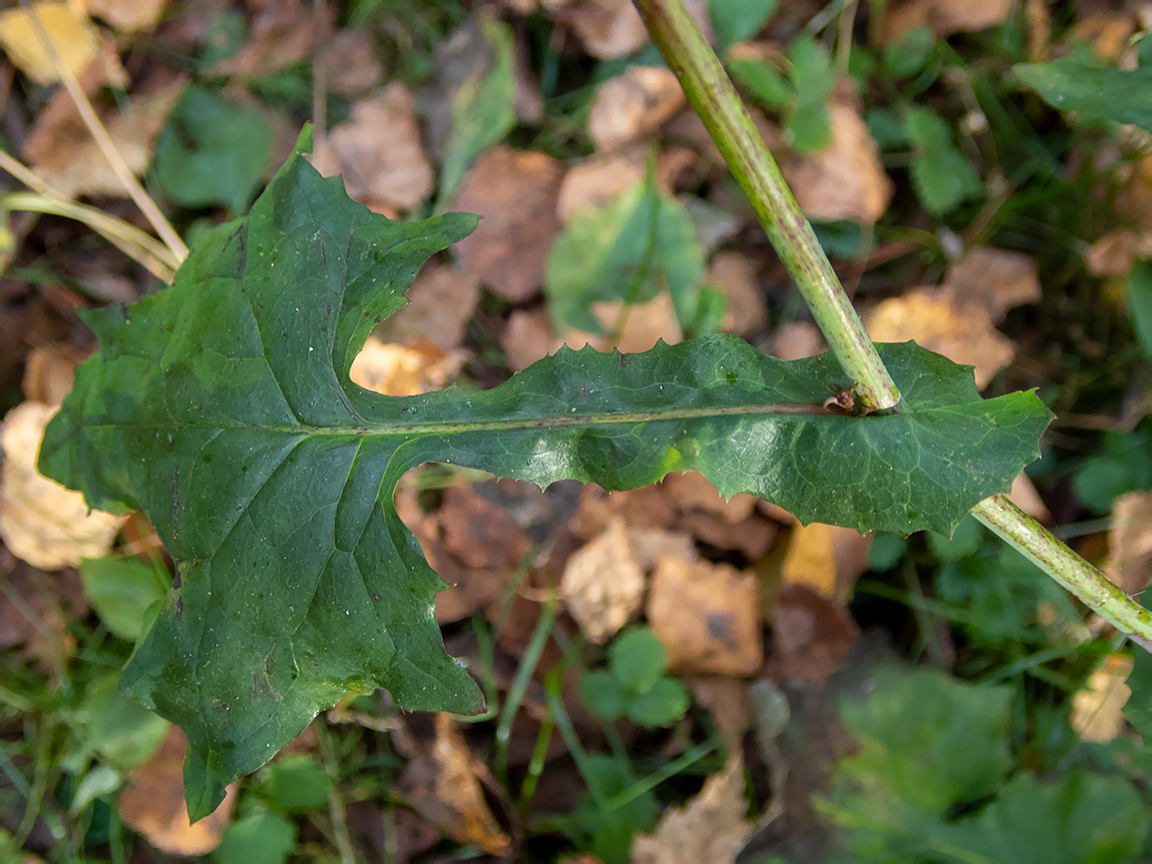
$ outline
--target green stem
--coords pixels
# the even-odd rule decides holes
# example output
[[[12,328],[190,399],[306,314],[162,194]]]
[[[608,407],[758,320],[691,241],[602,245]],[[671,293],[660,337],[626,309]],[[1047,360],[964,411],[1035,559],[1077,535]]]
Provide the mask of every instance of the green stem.
[[[634,0],[651,38],[674,73],[733,174],[755,208],[764,229],[797,284],[828,343],[847,374],[856,382],[856,397],[872,410],[889,409],[899,404],[899,394],[817,240],[812,229],[755,128],[737,92],[682,0]],[[1152,614],[1001,494],[979,503],[972,511],[982,522],[1115,627],[1152,652]]]
[[[831,348],[846,373],[857,383],[855,396],[870,411],[890,409],[898,405],[901,397],[839,282],[812,229],[768,151],[734,87],[682,0],[634,0],[652,39],[679,80],[692,107],[701,118],[735,178],[755,208],[763,228],[799,288]]]
[[[1101,572],[1072,550],[1004,495],[995,495],[981,502],[971,511],[979,520],[1081,600],[1095,612],[1147,650],[1152,651],[1152,612],[1139,605]]]

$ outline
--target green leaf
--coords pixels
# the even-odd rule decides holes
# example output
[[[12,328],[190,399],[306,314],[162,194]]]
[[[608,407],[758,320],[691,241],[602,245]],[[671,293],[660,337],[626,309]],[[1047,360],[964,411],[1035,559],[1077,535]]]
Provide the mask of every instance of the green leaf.
[[[746,41],[756,35],[776,12],[779,0],[710,0],[708,5],[710,21],[720,49],[724,49],[733,44]]]
[[[648,689],[637,694],[632,700],[628,708],[628,715],[631,720],[639,725],[651,728],[668,727],[683,717],[689,706],[688,692],[682,682],[669,676],[662,676]]]
[[[958,561],[975,554],[981,548],[984,538],[983,528],[973,516],[967,516],[957,527],[950,538],[935,532],[929,532],[927,537],[929,547],[939,561]]]
[[[269,808],[274,812],[287,813],[302,811],[327,804],[332,783],[328,774],[311,755],[297,755],[278,759],[268,766],[260,787]]]
[[[929,109],[917,107],[910,110],[905,121],[905,130],[915,150],[910,170],[917,195],[927,210],[935,216],[947,214],[966,201],[978,196],[982,190],[979,176],[975,168],[965,155],[953,144],[950,131],[945,121]]]
[[[735,79],[750,92],[753,98],[770,108],[780,108],[795,103],[797,97],[795,91],[789,83],[785,81],[773,67],[763,61],[748,59],[735,59],[728,62],[728,69]]]
[[[906,146],[910,144],[903,120],[892,110],[881,108],[875,108],[868,111],[865,116],[865,120],[868,126],[870,135],[881,150],[888,150]]]
[[[867,563],[869,569],[878,572],[885,572],[893,568],[900,560],[907,548],[907,539],[900,534],[885,532],[879,532],[874,537],[868,551]]]
[[[258,811],[229,825],[225,831],[221,842],[211,855],[212,864],[284,864],[296,844],[296,827],[282,816],[262,811]]]
[[[194,85],[187,88],[156,143],[154,162],[157,179],[164,193],[184,207],[227,206],[232,213],[238,213],[248,205],[267,168],[272,144],[272,135],[268,122],[256,108],[227,100],[216,90]]]
[[[1019,64],[1012,67],[1017,76],[1036,91],[1045,102],[1062,112],[1074,111],[1085,121],[1107,121],[1125,124],[1134,124],[1152,131],[1152,67],[1143,66],[1130,72],[1104,66],[1081,57],[1070,56],[1042,64]]]
[[[863,701],[845,701],[841,711],[841,721],[858,742],[859,751],[835,765],[830,799],[816,801],[818,808],[835,821],[850,828],[849,839],[857,860],[922,860],[917,853],[928,845],[926,841],[941,829],[941,818],[957,803],[977,800],[997,790],[1012,763],[1009,753],[1009,712],[1011,693],[1007,688],[970,685],[929,670],[902,672],[882,669],[872,693]]]
[[[413,397],[383,397],[350,383],[348,369],[373,326],[396,310],[424,260],[472,231],[477,218],[459,213],[413,223],[392,222],[347,199],[338,178],[322,179],[297,151],[244,218],[204,233],[169,289],[133,304],[84,313],[102,349],[77,370],[73,391],[46,431],[38,465],[43,473],[83,492],[90,506],[113,511],[144,509],[177,565],[175,581],[121,677],[126,692],[184,729],[189,741],[184,775],[193,819],[213,810],[227,782],[258,767],[343,694],[385,687],[405,709],[478,712],[483,702],[471,677],[445,654],[433,613],[434,595],[444,587],[393,508],[393,487],[406,470],[432,460],[544,484],[571,478],[621,490],[655,482],[671,471],[701,470],[726,497],[743,491],[773,500],[800,519],[905,533],[926,528],[949,533],[975,503],[1007,488],[1036,450],[1051,415],[1031,392],[981,401],[970,371],[909,343],[879,348],[906,402],[898,413],[857,418],[824,410],[826,394],[851,386],[830,354],[789,363],[761,355],[740,338],[721,334],[632,356],[563,349],[488,392],[449,390]]]
[[[120,768],[131,768],[146,762],[162,743],[170,727],[166,721],[121,694],[118,689],[117,675],[113,674],[100,679],[89,687],[75,717],[75,724],[87,747],[96,752]]]
[[[628,707],[628,699],[615,676],[607,672],[598,670],[585,673],[580,680],[581,698],[588,709],[605,721],[614,722],[624,717]]]
[[[603,329],[590,310],[592,302],[623,300],[641,303],[652,299],[660,290],[668,290],[681,327],[689,330],[697,321],[705,262],[688,211],[679,202],[660,193],[653,184],[647,182],[626,191],[605,206],[592,205],[573,214],[555,241],[546,264],[545,287],[551,314],[559,332],[571,328],[598,334]]]
[[[834,781],[850,792],[868,810],[880,810],[898,802],[933,813],[943,813],[958,802],[975,800],[996,790],[1012,763],[1008,748],[1010,689],[972,685],[929,670],[916,670],[905,673],[889,672],[880,675],[875,689],[865,701],[846,701],[840,715],[849,732],[857,738],[860,750],[837,765]]]
[[[1035,564],[1011,547],[1003,546],[994,557],[971,556],[959,561],[945,563],[936,572],[934,586],[940,598],[955,603],[964,610],[964,627],[974,640],[993,643],[1011,639],[1029,639],[1040,642],[1049,642],[1048,633],[1036,618],[1040,602],[1050,604],[1056,609],[1058,620],[1070,619],[1074,611],[1068,595],[1049,579],[1044,579]]]
[[[651,831],[655,826],[657,814],[657,802],[651,790],[646,789],[626,803],[613,809],[601,809],[601,805],[591,793],[576,809],[575,816],[586,836],[576,839],[580,848],[586,849],[606,864],[627,864],[634,834]],[[583,763],[593,776],[584,778],[588,788],[596,788],[608,799],[633,791],[638,782],[628,761],[601,754],[590,754]]]
[[[235,55],[247,40],[247,22],[244,13],[238,10],[232,10],[214,15],[204,29],[200,42],[203,47],[199,59],[200,68],[206,70],[217,63],[228,59]]]
[[[932,55],[936,39],[935,34],[928,27],[913,27],[901,33],[899,37],[885,48],[883,60],[885,69],[896,78],[910,78],[922,70]]]
[[[666,668],[666,658],[664,646],[656,635],[647,627],[632,627],[612,643],[609,649],[609,663],[612,674],[627,693],[634,694],[646,692],[660,679]]]
[[[490,60],[486,67],[467,79],[456,93],[452,105],[452,127],[445,147],[438,198],[441,203],[450,200],[464,174],[479,154],[503,140],[516,123],[515,106],[516,91],[513,40],[511,28],[490,14],[482,11],[479,19],[481,31],[490,48]]]
[[[1101,451],[1082,461],[1073,477],[1073,488],[1079,503],[1098,514],[1109,513],[1116,498],[1127,492],[1147,488],[1152,484],[1152,435],[1147,427],[1141,427],[1127,434],[1106,432],[1103,437]]]
[[[819,152],[829,145],[831,138],[830,116],[825,106],[819,103],[803,104],[787,114],[784,126],[785,132],[795,149],[803,153]]]
[[[83,559],[79,571],[85,594],[97,613],[112,632],[126,640],[135,641],[142,631],[145,611],[154,603],[162,600],[167,592],[170,580],[167,573],[158,565],[148,565],[134,558]]]
[[[792,65],[791,74],[791,81],[801,105],[823,105],[831,95],[835,84],[836,76],[827,51],[823,45],[810,37],[802,37],[795,40],[788,49],[788,57]]]
[[[1030,774],[1021,774],[1001,788],[997,796],[979,815],[965,819],[942,832],[944,837],[953,847],[968,851],[992,861],[1019,864],[1112,864],[1129,860],[1140,850],[1149,826],[1149,812],[1130,783],[1120,777],[1099,777],[1075,768],[1057,784],[1043,784]]]
[[[1152,359],[1152,261],[1137,261],[1129,273],[1128,282],[1128,300],[1129,312],[1135,332],[1146,355]]]

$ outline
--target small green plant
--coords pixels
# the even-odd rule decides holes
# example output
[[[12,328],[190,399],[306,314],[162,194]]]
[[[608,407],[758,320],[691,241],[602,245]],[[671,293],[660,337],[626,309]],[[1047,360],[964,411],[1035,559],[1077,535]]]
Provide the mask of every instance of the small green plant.
[[[831,792],[815,801],[818,812],[843,829],[850,860],[862,862],[902,860],[1028,862],[1105,862],[1129,860],[1140,850],[1149,828],[1149,810],[1137,791],[1105,754],[1095,771],[1085,770],[1066,757],[1060,770],[1039,778],[1013,758],[1013,692],[1011,687],[970,685],[928,670],[905,672],[882,669],[875,677],[875,687],[866,700],[844,700],[840,719],[859,744],[855,753],[834,765]]]
[[[735,78],[746,87],[755,100],[768,107],[782,112],[786,139],[800,152],[816,152],[827,146],[832,131],[826,104],[832,93],[836,77],[827,50],[810,37],[794,40],[787,52],[789,67],[786,77],[765,61],[754,59],[733,59],[727,64]]]
[[[647,727],[663,727],[671,725],[684,716],[689,703],[687,690],[679,680],[666,674],[666,659],[664,645],[647,627],[632,627],[614,641],[608,650],[609,666],[608,671],[596,670],[585,673],[580,683],[581,694],[586,706],[605,721],[613,722],[626,717],[636,724]]]

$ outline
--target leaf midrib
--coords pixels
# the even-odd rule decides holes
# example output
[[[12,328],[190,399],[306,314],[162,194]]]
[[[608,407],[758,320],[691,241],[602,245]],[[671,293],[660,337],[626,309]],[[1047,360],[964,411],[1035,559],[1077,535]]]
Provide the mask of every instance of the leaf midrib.
[[[132,423],[98,423],[85,425],[91,429],[126,427],[136,429],[222,429],[253,430],[294,435],[323,436],[400,436],[452,434],[617,425],[729,416],[799,415],[836,417],[858,421],[868,418],[850,416],[836,409],[813,403],[782,403],[762,405],[719,406],[650,412],[582,414],[575,410],[571,415],[560,415],[532,418],[513,418],[483,421],[437,421],[357,427],[351,426],[311,426],[302,424],[291,426],[278,426],[239,423],[235,424],[180,422],[146,424]]]

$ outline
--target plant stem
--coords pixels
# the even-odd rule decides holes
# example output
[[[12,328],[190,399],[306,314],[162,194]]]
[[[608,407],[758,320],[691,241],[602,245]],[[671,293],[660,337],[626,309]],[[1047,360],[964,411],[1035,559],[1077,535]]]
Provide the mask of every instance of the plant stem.
[[[1072,550],[1004,495],[1000,494],[986,499],[971,510],[977,519],[1024,555],[1103,618],[1147,650],[1152,651],[1152,612],[1139,605],[1101,572]]]
[[[85,125],[121,183],[161,239],[178,261],[182,261],[188,256],[188,248],[128,167],[79,84],[63,59],[53,40],[41,22],[38,9],[26,0],[21,0],[21,4],[28,14],[30,20],[45,51],[52,60],[60,77]]]
[[[870,411],[895,408],[901,397],[839,282],[812,229],[768,151],[734,87],[682,0],[634,0],[652,39],[679,80],[692,107],[700,117],[735,178],[755,208],[763,228],[794,280],[844,371],[857,383],[855,396]]]
[[[797,283],[838,361],[857,384],[856,393],[872,410],[890,408],[899,403],[899,391],[884,367],[813,232],[753,124],[738,94],[682,0],[634,0],[651,38],[674,73],[739,184],[752,203],[769,238]],[[974,515],[1112,625],[1152,652],[1152,612],[1141,607],[1100,572],[1002,495],[994,495],[973,507]]]

